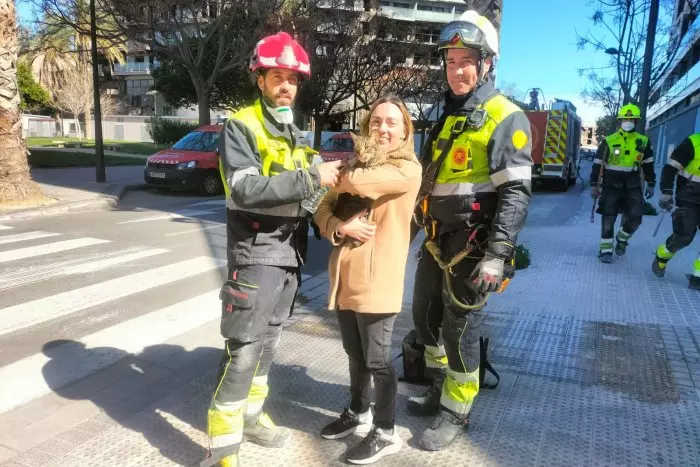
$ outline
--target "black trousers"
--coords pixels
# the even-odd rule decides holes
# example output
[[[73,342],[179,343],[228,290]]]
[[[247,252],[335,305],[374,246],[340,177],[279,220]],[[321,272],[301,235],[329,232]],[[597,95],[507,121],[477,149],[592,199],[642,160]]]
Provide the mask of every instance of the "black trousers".
[[[391,356],[391,340],[396,314],[357,313],[349,310],[340,310],[337,314],[344,349],[349,358],[349,364],[351,397],[349,408],[357,414],[366,412],[370,407],[370,378],[374,378],[375,394],[375,402],[374,425],[383,429],[390,430],[394,428],[397,386],[397,378]]]
[[[468,258],[454,267],[448,283],[443,272],[430,253],[423,247],[420,253],[415,279],[412,311],[415,329],[426,346],[426,366],[433,369],[445,368],[447,372],[447,381],[451,388],[460,387],[457,391],[443,390],[441,404],[459,416],[466,417],[479,390],[478,374],[480,359],[479,337],[484,318],[485,295],[477,294],[467,285],[469,276],[479,262],[479,258]],[[459,232],[441,237],[443,256],[453,255],[466,245],[467,237]],[[444,347],[440,346],[440,336]],[[466,310],[464,305],[472,308]]]
[[[213,454],[220,452],[235,454],[240,446],[244,414],[255,416],[260,413],[269,391],[267,378],[282,332],[282,324],[291,314],[298,287],[299,269],[260,265],[251,265],[229,270],[228,280],[221,289],[222,313],[220,329],[226,343],[219,367],[217,386],[213,395],[208,416],[208,435]]]
[[[674,254],[678,251],[690,245],[695,237],[696,233],[700,228],[700,204],[690,203],[677,200],[677,208],[673,215],[673,234],[666,239],[666,246],[669,251]]]
[[[602,192],[600,201],[598,211],[602,216],[601,239],[613,240],[615,222],[619,213],[623,213],[622,224],[622,231],[627,235],[621,235],[618,240],[626,243],[630,236],[636,232],[642,222],[644,201],[641,187],[633,188],[612,187],[604,186]]]

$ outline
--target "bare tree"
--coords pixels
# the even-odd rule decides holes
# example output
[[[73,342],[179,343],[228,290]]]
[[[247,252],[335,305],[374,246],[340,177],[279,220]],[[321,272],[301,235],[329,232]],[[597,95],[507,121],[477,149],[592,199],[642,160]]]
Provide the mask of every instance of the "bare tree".
[[[409,111],[415,122],[415,130],[421,133],[420,148],[424,145],[426,132],[439,117],[441,112],[441,105],[447,85],[442,70],[437,70],[428,66],[418,67],[418,72],[405,98],[408,102]]]
[[[577,34],[577,41],[580,49],[589,48],[612,56],[606,66],[597,68],[580,68],[579,73],[588,77],[588,84],[584,92],[584,97],[601,104],[608,110],[619,107],[621,103],[638,101],[642,71],[649,7],[649,0],[595,0],[593,13],[591,17],[593,28],[584,34]],[[674,0],[662,0],[657,31],[654,58],[652,65],[650,84],[651,89],[661,80],[673,62],[681,43],[673,33],[672,23]],[[615,97],[619,88],[619,98]]]
[[[113,115],[117,114],[120,109],[120,103],[116,97],[111,95],[105,94],[100,95],[100,107],[102,115]]]
[[[90,96],[92,92],[92,79],[90,69],[86,66],[78,66],[66,72],[66,84],[56,91],[56,104],[59,108],[72,114],[76,120],[76,125],[78,137],[82,140],[83,134],[80,125],[80,119],[84,118],[86,122],[89,120],[90,104],[90,98],[85,96]]]
[[[277,13],[285,0],[226,0],[204,1],[180,0],[97,0],[105,27],[98,30],[98,40],[117,41],[126,36],[130,41],[148,46],[154,54],[179,60],[186,68],[197,95],[200,124],[210,124],[210,96],[217,79],[245,66],[255,45],[270,25],[275,24]],[[55,23],[66,24],[80,32],[86,32],[83,24],[75,20],[71,13],[82,0],[33,0]]]
[[[503,6],[503,0],[464,0],[467,6],[467,9],[471,9],[476,11],[490,20],[500,34]]]
[[[498,86],[498,88],[502,94],[512,99],[519,100],[524,97],[524,92],[518,87],[517,83],[513,82],[504,82]]]
[[[18,33],[14,0],[0,0],[0,207],[24,206],[41,204],[46,200],[39,187],[31,178],[28,165],[26,143],[23,138],[19,110],[20,100],[16,68],[18,49]]]

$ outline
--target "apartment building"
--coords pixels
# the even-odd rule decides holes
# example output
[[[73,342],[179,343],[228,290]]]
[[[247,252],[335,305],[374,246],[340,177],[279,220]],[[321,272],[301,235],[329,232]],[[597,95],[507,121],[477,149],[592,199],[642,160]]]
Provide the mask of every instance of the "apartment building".
[[[663,164],[677,145],[690,134],[700,131],[700,19],[698,15],[698,2],[694,0],[675,0],[672,38],[680,42],[680,47],[671,65],[665,75],[650,91],[649,108],[647,114],[647,133],[651,138],[657,164]]]

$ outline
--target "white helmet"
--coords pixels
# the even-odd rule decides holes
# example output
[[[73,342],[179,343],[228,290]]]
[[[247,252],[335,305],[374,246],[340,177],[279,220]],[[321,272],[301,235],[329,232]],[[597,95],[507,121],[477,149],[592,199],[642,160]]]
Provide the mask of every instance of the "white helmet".
[[[499,51],[499,45],[498,34],[492,23],[485,17],[481,15],[474,10],[468,10],[461,15],[458,20],[453,21],[444,26],[440,34],[438,41],[438,50],[444,50],[452,48],[472,48],[481,50],[483,56],[491,56],[498,57]]]

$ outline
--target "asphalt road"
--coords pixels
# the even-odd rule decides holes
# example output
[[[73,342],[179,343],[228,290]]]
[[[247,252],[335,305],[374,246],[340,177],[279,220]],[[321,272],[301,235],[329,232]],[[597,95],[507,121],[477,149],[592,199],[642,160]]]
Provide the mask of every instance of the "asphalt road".
[[[87,346],[103,345],[118,346],[136,351],[141,347],[157,344],[210,321],[217,320],[220,313],[218,291],[226,275],[225,199],[146,190],[128,193],[115,210],[89,212],[3,223],[0,227],[0,381],[14,381],[7,394],[0,390],[0,412],[48,392],[41,373],[45,348],[72,342]],[[301,271],[305,279],[325,272],[330,248],[328,242],[316,240],[310,232],[308,262]],[[78,361],[62,376],[67,384],[112,363],[109,355],[100,361]]]

